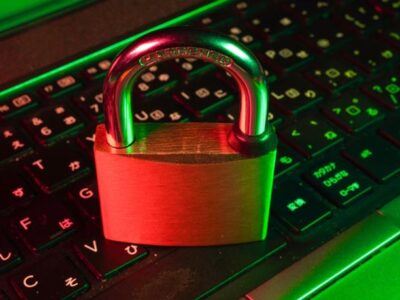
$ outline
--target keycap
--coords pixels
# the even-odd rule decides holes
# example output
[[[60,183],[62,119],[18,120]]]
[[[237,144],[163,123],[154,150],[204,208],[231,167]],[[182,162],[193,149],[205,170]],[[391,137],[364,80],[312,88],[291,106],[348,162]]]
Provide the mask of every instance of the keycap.
[[[0,127],[0,161],[5,161],[10,160],[16,157],[22,156],[32,151],[32,144],[27,138],[21,131],[21,130],[13,126],[9,125]]]
[[[94,126],[87,126],[87,128],[80,133],[77,138],[77,142],[92,158],[94,154],[93,150],[95,139],[95,133],[96,127]]]
[[[340,142],[343,138],[341,133],[325,121],[319,118],[307,117],[302,119],[290,126],[278,132],[279,136],[287,143],[303,155],[308,158],[319,154]]]
[[[290,34],[294,32],[298,26],[295,20],[291,15],[287,13],[282,10],[270,8],[260,12],[257,12],[255,16],[250,17],[247,19],[248,23],[256,29],[260,35],[262,35],[270,41],[273,41],[284,35]]]
[[[358,83],[362,80],[362,76],[359,70],[348,63],[335,57],[326,57],[322,62],[317,63],[311,67],[311,71],[306,72],[305,75],[311,80],[317,84],[328,92],[332,94],[336,94],[340,93],[345,89],[353,86]]]
[[[322,111],[336,124],[349,132],[357,132],[383,119],[385,114],[381,108],[370,100],[368,97],[358,92],[352,92],[348,93],[345,93],[341,95],[329,102],[325,102],[322,107]]]
[[[283,144],[279,144],[277,152],[277,156],[275,164],[275,177],[278,177],[284,174],[298,166],[302,158],[294,151],[292,150],[288,147]]]
[[[385,18],[377,11],[376,11],[372,5],[369,5],[368,1],[355,1],[354,3],[346,7],[346,9],[339,15],[338,19],[346,26],[351,30],[357,33],[362,34],[367,33],[377,28],[382,22]]]
[[[35,204],[32,204],[24,210],[17,213],[13,218],[13,224],[27,246],[34,251],[39,251],[50,247],[64,239],[74,232],[75,232],[78,226],[76,217],[61,203],[60,199],[57,198],[53,199],[44,199],[35,201]]]
[[[183,78],[188,79],[192,79],[193,77],[200,76],[208,71],[215,69],[215,67],[213,64],[205,62],[201,60],[192,58],[178,58],[174,60],[175,66],[177,70],[181,75]]]
[[[103,78],[106,74],[111,65],[111,59],[104,59],[100,61],[85,68],[83,72],[83,76],[87,79],[92,80],[97,80],[95,79]]]
[[[25,118],[23,122],[28,131],[32,133],[34,138],[41,144],[49,143],[53,143],[74,133],[84,126],[82,118],[71,109],[69,105],[65,104],[60,104],[39,110],[34,114],[27,118]]]
[[[363,40],[358,40],[344,50],[344,57],[361,68],[367,72],[373,73],[382,70],[382,69],[391,67],[400,59],[400,55],[397,51],[385,44],[380,41],[374,41],[362,39]]]
[[[105,239],[100,235],[87,236],[80,239],[74,244],[74,248],[78,256],[88,268],[98,279],[110,278],[116,275],[117,273],[131,265],[138,262],[147,255],[147,251],[141,246],[133,244],[117,242]]]
[[[361,90],[369,96],[380,102],[383,105],[390,109],[394,110],[400,108],[400,73],[391,73],[378,78],[362,86]]]
[[[283,38],[273,43],[264,44],[259,51],[258,57],[269,67],[274,69],[278,73],[281,75],[294,71],[298,69],[311,61],[314,57],[309,48],[302,43],[292,37],[288,38]]]
[[[17,206],[24,205],[31,201],[34,195],[34,191],[20,172],[15,168],[10,167],[0,170],[0,214],[7,214]]]
[[[394,23],[396,24],[391,24],[385,28],[378,30],[380,36],[384,41],[397,48],[400,48],[400,24],[398,23]]]
[[[30,94],[25,94],[9,99],[0,102],[0,119],[6,119],[13,116],[27,111],[39,105],[39,100],[34,97]]]
[[[50,300],[67,299],[71,299],[76,297],[84,292],[89,288],[89,284],[81,272],[72,263],[69,258],[58,255],[56,256],[51,256],[46,259],[23,269],[23,270],[12,276],[11,281],[14,288],[20,297],[24,299],[46,299]]]
[[[41,188],[44,192],[49,193],[54,191],[60,188],[86,174],[89,172],[89,163],[76,146],[71,143],[62,143],[52,147],[44,149],[24,160],[24,169],[30,174],[33,179]]]
[[[82,85],[78,78],[74,75],[65,75],[54,82],[48,83],[40,88],[39,91],[40,94],[46,97],[51,98],[59,97],[60,96],[73,91],[80,88]]]
[[[97,186],[94,180],[90,180],[88,181],[80,182],[75,186],[74,186],[69,194],[72,201],[74,201],[83,213],[86,216],[93,220],[98,219],[100,216],[99,198],[98,195]]]
[[[335,24],[332,19],[323,19],[317,21],[311,26],[308,27],[306,32],[300,34],[299,36],[301,40],[312,47],[316,50],[320,52],[325,53],[336,50],[346,44],[350,40],[351,36],[346,30],[339,25]]]
[[[173,71],[173,62],[165,62],[160,64],[151,66],[139,76],[135,84],[134,91],[134,95],[138,95],[142,97],[147,97],[151,95],[159,94],[164,93],[173,87],[178,81],[180,79],[177,73]]]
[[[133,109],[134,111],[134,118],[136,122],[179,122],[188,120],[191,115],[189,111],[184,107],[180,104],[175,101],[173,97],[170,93],[166,93],[152,98],[137,104]]]
[[[316,87],[306,80],[299,75],[293,75],[275,82],[270,85],[270,94],[271,104],[275,106],[285,113],[288,114],[296,114],[309,108],[313,106],[317,103],[323,99],[323,95],[321,91]]]
[[[22,258],[19,253],[15,246],[3,235],[0,235],[0,272],[3,272],[17,265],[22,262]]]
[[[306,189],[305,187],[298,184],[293,181],[287,181],[279,186],[276,190],[273,191],[272,208],[273,213],[296,233],[300,233],[305,231],[328,217],[331,213],[328,207],[318,199],[317,195]]]
[[[103,98],[102,87],[103,86],[99,85],[94,88],[78,93],[73,99],[77,106],[81,108],[83,112],[87,115],[92,119],[100,122],[104,120],[103,105]]]
[[[332,1],[322,1],[318,0],[304,1],[295,1],[287,1],[287,3],[284,3],[285,7],[289,9],[290,12],[294,14],[297,18],[307,24],[309,24],[316,20],[316,19],[328,17],[333,9],[334,9]]]
[[[375,5],[375,10],[379,11],[377,12],[382,12],[390,16],[394,16],[396,15],[398,16],[400,12],[399,11],[400,5],[398,1],[399,0],[374,0],[372,1]]]
[[[241,0],[243,1],[238,1],[234,4],[230,6],[232,7],[234,12],[239,14],[241,16],[248,16],[258,11],[262,11],[262,10],[266,9],[266,3],[254,1],[245,1]]]
[[[197,80],[190,82],[181,86],[175,91],[173,96],[175,100],[184,106],[188,110],[197,117],[202,117],[213,112],[232,101],[233,101],[235,93],[231,87],[221,80],[217,80],[213,75],[210,74],[203,76]]]
[[[400,147],[400,128],[399,123],[400,125],[400,120],[398,119],[394,119],[381,125],[379,129],[379,133],[384,137],[395,145],[399,147]]]
[[[305,179],[317,189],[321,193],[334,203],[342,207],[347,205],[358,199],[362,198],[364,195],[372,190],[370,181],[359,171],[355,168],[342,160],[342,159],[334,157],[334,158],[328,160],[324,160],[315,165],[304,173]]]
[[[388,180],[395,175],[400,172],[400,152],[393,146],[378,136],[373,136],[349,144],[343,151],[343,155],[350,161],[378,182],[383,182]]]
[[[232,25],[218,27],[216,30],[224,34],[229,36],[234,39],[244,44],[250,48],[252,48],[256,47],[261,44],[260,43],[260,39],[254,34],[256,32],[246,27],[244,23],[238,22],[237,21]]]

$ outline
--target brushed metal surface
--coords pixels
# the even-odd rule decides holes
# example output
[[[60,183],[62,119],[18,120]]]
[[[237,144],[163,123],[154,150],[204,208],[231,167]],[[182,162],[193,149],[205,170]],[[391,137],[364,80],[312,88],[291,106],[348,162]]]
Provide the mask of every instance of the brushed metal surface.
[[[107,144],[104,125],[98,126],[96,133],[96,141],[94,150],[102,216],[103,231],[106,238],[118,241],[133,242],[139,244],[194,246],[241,243],[264,239],[266,235],[276,150],[255,158],[244,157],[232,150],[226,137],[232,125],[216,123],[183,123],[179,124],[137,124],[135,129],[138,133],[138,140],[132,146],[122,149],[114,149]]]

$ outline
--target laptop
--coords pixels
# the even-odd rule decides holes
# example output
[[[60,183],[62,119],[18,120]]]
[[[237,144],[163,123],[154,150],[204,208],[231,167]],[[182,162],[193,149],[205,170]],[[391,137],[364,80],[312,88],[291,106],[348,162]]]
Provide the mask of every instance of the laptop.
[[[400,6],[398,1],[377,0],[297,1],[199,1],[130,1],[126,0],[66,1],[57,6],[53,1],[35,0],[1,4],[0,37],[0,201],[1,226],[0,247],[0,299],[338,299],[398,299],[400,295],[400,150]],[[109,241],[103,238],[93,157],[94,129],[104,118],[102,103],[102,83],[112,61],[121,50],[137,38],[157,29],[188,25],[215,30],[237,39],[255,53],[265,70],[270,96],[269,120],[276,130],[279,142],[268,233],[265,241],[233,245],[206,247],[159,247]],[[238,90],[231,77],[215,66],[194,59],[174,59],[151,68],[142,74],[133,90],[135,122],[233,122],[238,116]]]

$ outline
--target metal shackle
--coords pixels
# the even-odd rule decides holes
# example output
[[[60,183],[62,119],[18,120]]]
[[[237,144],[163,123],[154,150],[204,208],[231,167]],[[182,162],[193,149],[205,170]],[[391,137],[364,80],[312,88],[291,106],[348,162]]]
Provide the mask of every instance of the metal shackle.
[[[268,151],[269,147],[265,146],[271,130],[267,120],[268,112],[268,97],[266,81],[263,69],[257,59],[250,50],[230,37],[204,30],[198,30],[184,27],[165,29],[151,33],[137,40],[120,53],[113,63],[108,72],[104,84],[104,104],[107,141],[110,146],[116,148],[126,148],[134,142],[135,138],[132,104],[132,88],[138,76],[147,68],[159,62],[177,58],[194,58],[213,63],[225,70],[236,80],[240,93],[240,112],[238,121],[234,125],[229,138],[230,145],[239,152],[246,152],[252,154],[260,154]]]

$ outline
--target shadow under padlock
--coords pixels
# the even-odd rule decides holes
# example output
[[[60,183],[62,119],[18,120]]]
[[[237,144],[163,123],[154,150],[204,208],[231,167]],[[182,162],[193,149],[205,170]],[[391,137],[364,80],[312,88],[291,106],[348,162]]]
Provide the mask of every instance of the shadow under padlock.
[[[95,159],[104,236],[108,239],[139,244],[174,246],[198,246],[240,243],[261,240],[266,238],[277,145],[276,134],[267,120],[268,100],[265,76],[260,64],[250,50],[228,37],[207,31],[184,28],[175,28],[154,32],[137,40],[129,46],[116,58],[107,75],[104,86],[105,125],[99,125],[96,130]],[[183,57],[200,59],[216,64],[231,74],[238,84],[240,92],[240,116],[238,122],[233,125],[225,123],[133,123],[132,111],[131,90],[136,79],[144,69],[162,61]]]

